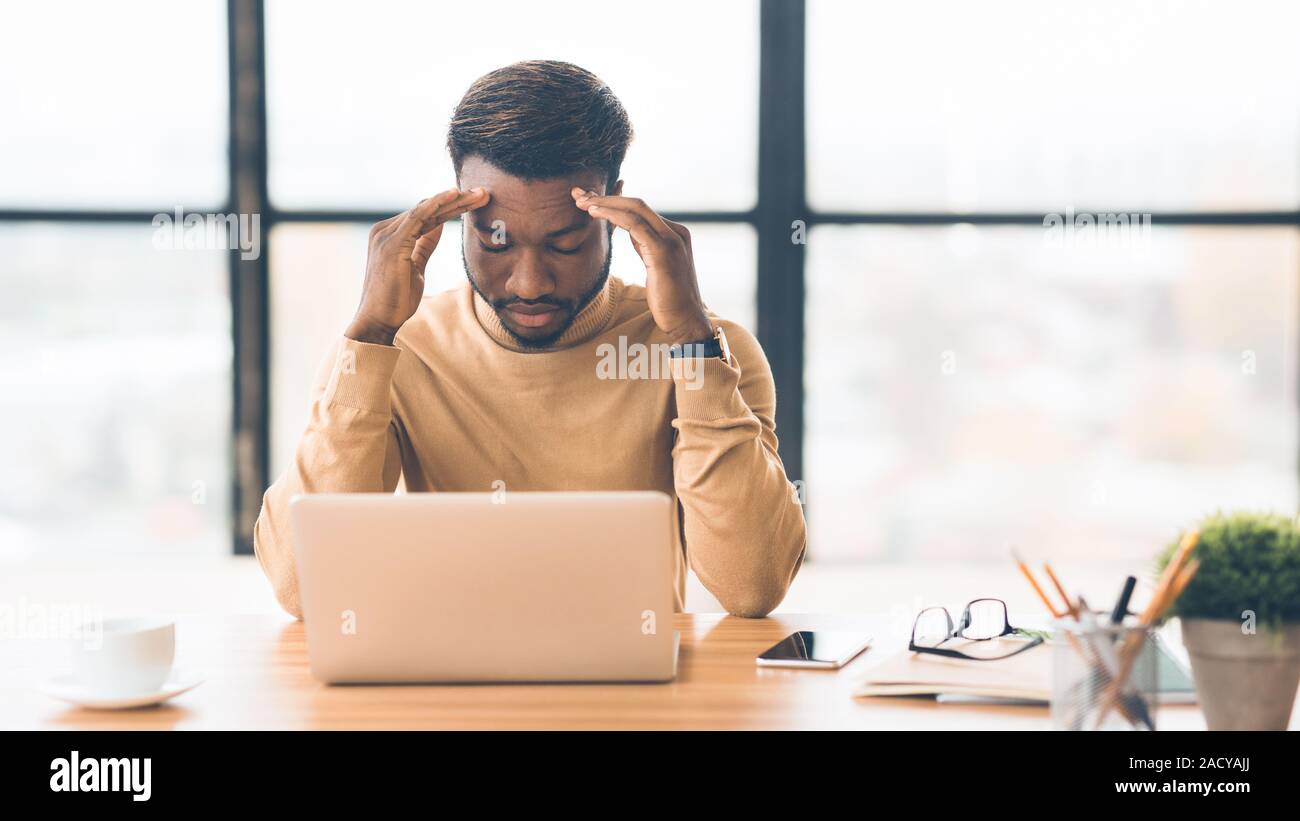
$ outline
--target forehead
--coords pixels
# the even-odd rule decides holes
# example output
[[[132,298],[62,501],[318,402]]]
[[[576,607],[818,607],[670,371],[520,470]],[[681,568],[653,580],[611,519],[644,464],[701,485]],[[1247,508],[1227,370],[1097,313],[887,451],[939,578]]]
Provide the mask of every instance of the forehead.
[[[517,232],[533,230],[543,232],[563,228],[585,213],[577,209],[570,192],[574,186],[604,192],[603,172],[593,170],[583,170],[561,178],[542,180],[526,180],[509,174],[476,156],[470,156],[462,164],[459,185],[463,190],[482,186],[492,195],[489,204],[470,215],[478,225],[485,227],[500,219]]]

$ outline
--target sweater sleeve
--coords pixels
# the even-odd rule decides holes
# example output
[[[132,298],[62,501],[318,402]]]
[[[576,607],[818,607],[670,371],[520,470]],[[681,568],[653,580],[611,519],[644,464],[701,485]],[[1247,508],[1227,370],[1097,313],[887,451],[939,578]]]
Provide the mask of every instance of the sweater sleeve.
[[[391,399],[392,379],[401,352],[400,348],[359,342],[341,336],[323,361],[314,384],[308,425],[297,446],[293,462],[265,493],[254,531],[254,551],[283,609],[300,620],[302,615],[288,506],[294,495],[329,492],[394,492],[402,470]]]
[[[718,357],[672,360],[677,416],[673,423],[677,433],[673,454],[675,488],[682,507],[684,539],[689,562],[705,586],[731,615],[763,617],[780,604],[804,558],[806,530],[802,506],[779,457],[775,425],[775,390],[768,361],[754,336],[734,323],[723,323],[732,354],[729,361]]]

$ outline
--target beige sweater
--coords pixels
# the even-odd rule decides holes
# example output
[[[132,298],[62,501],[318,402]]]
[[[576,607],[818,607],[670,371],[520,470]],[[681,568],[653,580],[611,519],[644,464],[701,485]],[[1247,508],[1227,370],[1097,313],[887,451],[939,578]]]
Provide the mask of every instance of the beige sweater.
[[[740,326],[715,318],[727,335],[733,357],[674,361],[665,369],[635,344],[667,343],[651,317],[644,288],[613,278],[550,350],[524,351],[510,337],[490,307],[468,286],[426,298],[390,347],[340,338],[323,362],[314,387],[309,421],[291,467],[267,490],[255,530],[255,552],[283,608],[302,618],[287,504],[296,493],[396,491],[401,481],[407,491],[660,490],[677,500],[682,527],[674,533],[676,610],[682,611],[688,565],[731,614],[753,617],[765,616],[781,602],[803,559],[806,537],[803,511],[776,451],[774,387],[768,363],[756,339]]]

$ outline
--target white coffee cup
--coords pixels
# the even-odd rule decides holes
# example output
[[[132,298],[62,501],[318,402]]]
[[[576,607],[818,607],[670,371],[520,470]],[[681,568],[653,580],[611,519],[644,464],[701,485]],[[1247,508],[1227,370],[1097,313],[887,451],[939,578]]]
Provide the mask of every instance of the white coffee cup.
[[[158,691],[166,681],[174,663],[175,627],[173,620],[159,617],[105,619],[83,625],[80,636],[72,643],[72,654],[79,681],[90,693],[109,697],[139,695]]]

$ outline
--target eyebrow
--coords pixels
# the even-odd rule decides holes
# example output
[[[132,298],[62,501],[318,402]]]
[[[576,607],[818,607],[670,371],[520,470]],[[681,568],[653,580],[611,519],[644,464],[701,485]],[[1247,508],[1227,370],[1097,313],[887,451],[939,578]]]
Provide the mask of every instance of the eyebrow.
[[[544,236],[548,239],[554,239],[582,229],[588,226],[593,221],[589,217],[578,220],[562,228],[549,232]],[[490,225],[484,226],[476,218],[472,223],[476,230],[482,233],[492,233],[493,229]]]

